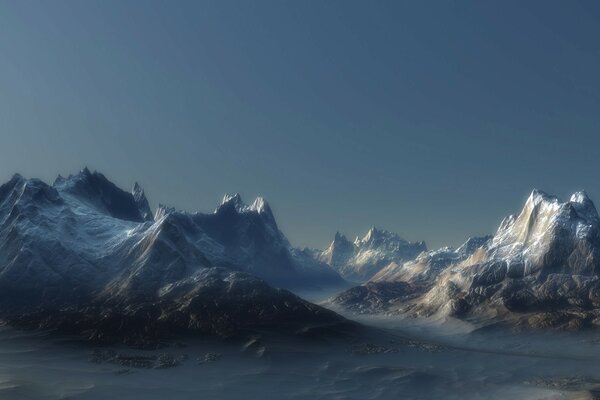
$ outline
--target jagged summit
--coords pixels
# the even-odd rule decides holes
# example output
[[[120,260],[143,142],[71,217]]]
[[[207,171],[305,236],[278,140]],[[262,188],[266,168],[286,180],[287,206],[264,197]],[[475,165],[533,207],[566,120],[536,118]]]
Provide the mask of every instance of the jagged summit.
[[[229,207],[233,207],[237,212],[241,213],[254,212],[260,214],[272,214],[271,208],[267,202],[264,198],[259,196],[253,201],[251,205],[246,204],[239,193],[233,194],[225,194],[220,204],[215,211],[216,214],[221,209]]]
[[[355,250],[354,244],[347,239],[343,234],[336,232],[334,239],[327,249],[322,252],[318,255],[319,259],[338,271],[354,256]]]
[[[356,237],[355,242],[358,245],[362,243],[368,243],[378,239],[384,236],[398,236],[388,231],[379,230],[375,227],[371,227],[367,232],[362,238]]]
[[[264,198],[259,196],[253,202],[250,206],[249,209],[256,212],[260,214],[270,214],[272,213],[269,205],[265,199]]]
[[[536,188],[534,188],[530,194],[528,198],[528,202],[529,200],[542,201],[558,201],[558,197],[554,195],[548,193],[540,189]]]
[[[34,259],[79,260],[88,267],[80,269],[73,277],[85,270],[91,275],[83,280],[107,279],[108,269],[130,266],[137,271],[127,280],[144,280],[150,265],[164,271],[167,277],[175,271],[183,276],[197,268],[223,266],[235,270],[248,271],[278,286],[312,286],[327,285],[333,282],[341,283],[341,278],[324,264],[305,258],[300,259],[276,224],[269,205],[264,199],[258,198],[249,206],[243,203],[239,195],[226,196],[217,212],[207,214],[182,212],[160,204],[153,218],[143,188],[136,182],[130,193],[119,188],[100,173],[85,168],[77,174],[57,178],[52,187],[37,179],[26,179],[17,174],[0,188],[0,221],[19,221],[12,232],[5,232],[8,238],[4,246],[20,246],[26,242],[32,244],[27,253],[18,253],[18,248],[12,248],[8,254],[31,255]],[[51,263],[44,267],[40,266],[36,270],[54,274],[58,268]],[[100,273],[92,279],[91,265],[98,265]],[[19,270],[19,258],[12,258],[15,270]],[[152,279],[158,279],[162,274],[154,270]],[[53,256],[46,255],[45,251],[51,251]],[[76,265],[79,261],[67,261]],[[129,287],[119,280],[121,286]],[[45,242],[51,247],[42,247]]]
[[[589,197],[585,191],[579,191],[572,195],[569,201],[576,211],[579,217],[587,221],[591,224],[600,224],[600,218],[593,202]]]
[[[447,249],[423,254],[414,261],[401,265],[391,265],[376,276],[370,286],[350,291],[333,300],[346,307],[364,312],[402,312],[408,310],[415,315],[450,315],[484,323],[507,322],[530,327],[553,327],[576,329],[600,324],[600,224],[596,207],[584,191],[574,193],[567,202],[539,190],[533,190],[519,213],[505,218],[492,238],[470,239],[454,253],[452,262],[442,268],[436,268],[435,258],[442,254],[446,260],[450,254]]]
[[[152,215],[143,197],[139,204],[132,194],[121,189],[111,182],[102,174],[96,171],[92,172],[86,167],[75,175],[71,175],[67,178],[57,178],[53,186],[59,191],[72,200],[76,200],[94,208],[97,212],[104,213],[116,218],[136,222],[142,222]]]
[[[345,236],[337,232],[330,246],[320,254],[320,260],[329,265],[347,279],[356,282],[363,282],[369,279],[387,265],[393,262],[401,263],[413,259],[420,253],[426,250],[426,246],[424,242],[411,243],[392,232],[372,227],[362,238],[358,237],[351,243]]]
[[[249,205],[243,201],[239,193],[234,194],[226,194],[223,198],[219,206],[215,209],[214,214],[226,214],[232,211],[240,215],[257,215],[266,221],[270,226],[271,224],[273,230],[278,230],[277,224],[271,208],[267,202],[263,197],[258,197]]]
[[[228,206],[233,206],[238,212],[242,212],[248,207],[243,201],[239,193],[233,194],[225,194],[219,206],[215,211],[215,214],[221,207]]]
[[[340,276],[323,263],[292,247],[277,226],[267,202],[260,197],[249,206],[243,204],[239,195],[227,197],[216,213],[188,213],[159,205],[153,218],[143,189],[136,182],[130,193],[122,190],[100,173],[86,169],[65,178],[59,176],[51,186],[38,179],[26,179],[17,174],[0,188],[0,317],[34,311],[36,315],[26,317],[33,323],[72,324],[73,331],[97,331],[101,336],[117,326],[119,333],[140,334],[138,307],[145,309],[143,328],[151,330],[158,322],[172,318],[181,328],[211,332],[214,327],[232,328],[238,325],[245,327],[284,319],[293,315],[308,322],[320,320],[319,314],[332,321],[339,318],[299,299],[287,292],[269,287],[315,288],[344,283]],[[223,316],[240,311],[235,321],[224,320]],[[111,315],[103,328],[93,322]],[[69,309],[69,313],[60,313],[62,307]]]
[[[585,192],[578,192],[572,195],[569,201],[563,202],[558,197],[550,195],[538,190],[534,190],[529,197],[520,213],[516,216],[512,215],[504,219],[495,235],[490,248],[490,254],[492,258],[503,259],[540,264],[548,251],[560,242],[560,246],[574,247],[580,241],[597,241],[600,221],[595,206]]]
[[[334,236],[334,239],[332,243],[346,242],[350,242],[344,234],[343,234],[338,231],[337,230]]]
[[[137,181],[135,181],[133,186],[131,192],[135,199],[136,198],[145,197],[145,193],[143,188],[141,187]]]
[[[383,245],[388,247],[395,248],[401,244],[405,244],[410,243],[401,237],[397,234],[383,229],[379,229],[375,227],[371,227],[367,232],[362,238],[357,237],[353,243],[357,246],[365,246],[378,247]],[[422,240],[421,242],[416,242],[417,244],[425,246],[425,244]]]
[[[463,261],[469,258],[477,251],[487,248],[492,238],[491,234],[486,236],[471,237],[456,249],[448,246],[434,250],[421,252],[415,259],[402,263],[397,263],[393,262],[382,269],[371,279],[371,282],[399,282],[397,281],[416,283],[420,285],[431,285],[440,272],[444,269],[452,265]]]
[[[594,204],[584,191],[575,192],[568,201],[562,201],[557,197],[536,189],[532,191],[519,214],[506,217],[501,223],[486,252],[487,259],[505,261],[514,265],[525,265],[524,274],[544,273],[545,274],[554,272],[584,274],[588,275],[600,273],[600,265],[597,254],[600,249],[600,220]]]
[[[136,182],[135,182],[132,189],[131,193],[133,197],[134,201],[135,201],[143,219],[146,221],[153,221],[154,218],[147,199],[145,193],[144,189]]]

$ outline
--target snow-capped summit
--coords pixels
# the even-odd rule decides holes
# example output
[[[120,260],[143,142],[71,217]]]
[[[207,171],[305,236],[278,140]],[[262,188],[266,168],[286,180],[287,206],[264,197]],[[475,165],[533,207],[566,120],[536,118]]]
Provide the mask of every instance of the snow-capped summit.
[[[117,218],[137,222],[143,222],[151,214],[143,201],[143,197],[140,198],[141,202],[137,202],[133,194],[125,191],[119,188],[100,173],[95,171],[93,173],[86,167],[75,175],[71,175],[67,178],[58,177],[53,186],[59,191],[71,199],[94,209],[98,212]]]
[[[328,264],[345,278],[351,281],[362,282],[368,280],[377,273],[380,269],[393,262],[401,263],[413,259],[420,253],[426,250],[425,242],[418,242],[412,243],[405,240],[396,234],[385,230],[381,230],[373,227],[361,238],[356,238],[354,242],[350,242],[345,236],[337,233],[333,241],[328,248],[321,253],[320,260]]]
[[[344,283],[340,276],[323,263],[293,248],[279,229],[265,200],[259,198],[250,206],[244,205],[239,196],[228,196],[215,213],[186,213],[160,204],[153,219],[143,189],[136,183],[131,192],[123,191],[99,173],[85,169],[66,178],[58,177],[52,186],[36,179],[26,179],[17,174],[0,188],[0,316],[21,315],[21,311],[36,311],[29,319],[35,325],[42,321],[51,325],[73,324],[74,331],[98,331],[100,318],[108,323],[101,329],[110,329],[120,325],[119,334],[130,328],[133,335],[140,333],[138,307],[144,307],[145,331],[157,323],[157,315],[181,324],[178,328],[213,332],[213,328],[258,325],[280,318],[296,318],[317,321],[320,314],[327,320],[337,320],[335,316],[282,290],[270,288],[265,282],[282,287],[311,288]],[[69,313],[47,314],[67,306]],[[224,320],[222,316],[236,314],[237,321]]]
[[[446,249],[421,254],[416,260],[402,264],[390,264],[374,277],[368,284],[348,290],[331,301],[344,307],[361,312],[409,312],[415,315],[450,315],[482,323],[513,323],[529,327],[551,327],[574,329],[600,325],[600,222],[596,208],[585,192],[574,193],[567,202],[539,190],[533,190],[519,214],[506,217],[493,237],[471,239],[456,250]]]
[[[380,273],[370,287],[350,291],[337,299],[355,309],[391,312],[405,308],[418,315],[445,314],[487,322],[502,321],[537,327],[560,327],[571,329],[600,324],[600,224],[596,208],[585,192],[576,192],[567,202],[538,190],[533,190],[519,214],[505,217],[492,239],[470,240],[458,249],[465,254],[455,258],[454,262],[435,274],[432,262],[423,263],[424,257],[419,255],[417,262],[388,267]],[[393,292],[378,282],[391,284],[390,279],[403,286],[401,292],[393,285]],[[367,306],[361,303],[367,301]]]
[[[319,256],[319,259],[335,269],[341,268],[344,265],[354,256],[355,249],[354,244],[347,239],[343,234],[336,232],[334,239],[327,249],[322,252]]]
[[[341,278],[326,265],[297,255],[282,232],[278,228],[268,203],[260,197],[249,206],[244,204],[239,195],[226,197],[215,213],[187,213],[160,205],[152,217],[143,189],[136,183],[131,192],[123,191],[101,174],[85,168],[78,174],[56,180],[52,187],[37,179],[26,179],[17,174],[0,188],[0,289],[7,293],[18,287],[14,280],[18,275],[20,283],[47,283],[48,290],[33,291],[40,295],[60,298],[69,297],[62,290],[88,290],[91,284],[98,289],[103,285],[108,285],[104,292],[129,292],[162,285],[188,276],[198,269],[217,267],[249,272],[277,286],[312,287],[342,283]],[[60,286],[66,278],[70,283]],[[49,290],[59,286],[61,291]]]
[[[263,197],[258,197],[253,201],[251,205],[246,204],[237,192],[236,194],[226,194],[223,198],[219,206],[215,209],[214,214],[217,215],[223,215],[232,214],[231,218],[235,219],[239,217],[235,215],[246,215],[246,218],[252,218],[250,215],[258,216],[267,224],[274,235],[277,235],[279,231],[275,218],[269,205]]]
[[[505,218],[485,251],[445,271],[418,307],[430,311],[441,311],[452,314],[521,312],[540,313],[538,317],[526,321],[527,325],[569,323],[574,319],[581,323],[582,315],[596,304],[600,305],[600,278],[600,240],[598,214],[592,202],[584,192],[578,192],[572,195],[569,201],[564,201],[535,189],[518,215]],[[575,314],[568,313],[567,308],[575,309]],[[549,310],[556,314],[542,314]]]
[[[508,263],[509,270],[520,268],[523,275],[560,273],[584,275],[596,275],[600,273],[600,222],[596,208],[585,192],[581,191],[573,194],[568,201],[561,201],[558,197],[550,195],[538,190],[533,190],[519,214],[506,217],[502,222],[487,249],[483,261]]]
[[[225,194],[219,206],[215,209],[215,213],[219,212],[219,210],[224,208],[233,207],[237,212],[242,213],[246,213],[250,212],[272,216],[272,212],[270,207],[266,200],[262,197],[258,197],[249,205],[245,203],[242,199],[240,193],[234,194]]]
[[[256,212],[260,214],[270,214],[272,213],[269,205],[266,200],[262,197],[258,196],[249,207],[250,210]]]
[[[225,194],[220,204],[215,211],[216,214],[220,208],[225,207],[233,207],[239,212],[243,212],[246,210],[247,206],[243,201],[239,193],[233,194]]]
[[[381,269],[371,280],[373,282],[396,282],[400,281],[423,286],[430,285],[444,269],[467,259],[477,251],[486,249],[493,236],[489,236],[472,237],[456,249],[451,247],[444,247],[436,250],[426,251],[419,254],[414,260],[410,260],[404,263],[400,263],[393,262]]]
[[[400,247],[410,243],[397,234],[392,232],[374,227],[371,227],[365,235],[361,238],[356,237],[354,244],[359,247],[364,248],[370,248],[375,249],[383,247],[391,251],[397,251]],[[424,246],[424,242],[417,242],[416,244]]]
[[[544,269],[548,272],[557,270],[566,271],[574,268],[579,273],[591,274],[600,272],[600,266],[594,256],[579,259],[577,263],[569,262],[566,257],[576,251],[583,252],[600,244],[599,230],[600,222],[597,212],[593,203],[584,192],[578,192],[572,195],[569,201],[563,202],[559,199],[538,190],[534,190],[529,197],[519,215],[505,218],[498,229],[490,246],[488,257],[492,259],[500,259],[515,263],[523,263],[527,265],[526,272],[531,273]],[[548,253],[553,254],[557,252],[549,260]]]

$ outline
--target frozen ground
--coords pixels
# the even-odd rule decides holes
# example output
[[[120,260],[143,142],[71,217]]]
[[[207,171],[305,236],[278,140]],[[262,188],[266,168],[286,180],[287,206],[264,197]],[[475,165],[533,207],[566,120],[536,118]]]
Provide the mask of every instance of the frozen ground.
[[[38,333],[21,332],[4,326],[0,331],[0,399],[7,399],[203,399],[484,399],[538,399],[593,398],[595,388],[600,386],[600,345],[588,335],[512,335],[506,332],[467,332],[464,326],[429,326],[411,321],[372,319],[362,321],[381,328],[361,340],[305,343],[289,343],[275,338],[230,343],[199,341],[155,351],[144,351],[113,347],[97,349],[83,344]]]

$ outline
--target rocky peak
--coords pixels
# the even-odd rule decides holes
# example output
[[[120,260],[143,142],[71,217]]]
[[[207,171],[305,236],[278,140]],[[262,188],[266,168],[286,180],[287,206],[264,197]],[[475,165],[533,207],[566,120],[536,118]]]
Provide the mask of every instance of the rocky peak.
[[[597,211],[594,204],[585,191],[580,191],[573,194],[570,199],[571,204],[580,218],[591,224],[595,224],[596,225],[600,223],[600,219]]]
[[[54,187],[58,192],[66,194],[94,208],[100,213],[104,213],[112,217],[134,222],[142,222],[148,219],[149,208],[142,204],[146,196],[141,196],[142,203],[138,204],[133,194],[122,190],[100,173],[95,171],[93,173],[86,167],[75,175],[71,175],[67,178],[60,177],[55,180]],[[139,209],[140,204],[145,208]],[[143,190],[142,192],[137,195],[143,194]]]
[[[220,204],[215,211],[216,214],[220,209],[232,207],[239,212],[243,212],[247,205],[243,201],[239,193],[233,194],[225,194]]]
[[[264,198],[259,196],[253,201],[251,205],[247,205],[242,199],[239,193],[234,194],[226,194],[223,198],[220,204],[216,209],[214,213],[217,214],[222,213],[226,213],[229,211],[234,211],[238,214],[253,214],[262,217],[265,221],[276,229],[278,228],[273,214],[271,208],[268,203]]]
[[[133,198],[137,205],[142,217],[146,221],[154,221],[153,215],[151,210],[143,188],[136,182],[135,182],[131,192]]]

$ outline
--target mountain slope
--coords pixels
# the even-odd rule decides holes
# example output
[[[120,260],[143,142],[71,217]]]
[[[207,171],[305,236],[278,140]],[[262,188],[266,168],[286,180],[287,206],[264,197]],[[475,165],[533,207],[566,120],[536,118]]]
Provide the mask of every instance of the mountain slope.
[[[260,277],[277,286],[313,286],[339,283],[342,279],[326,265],[312,261],[305,265],[278,228],[269,206],[263,199],[258,199],[249,207],[237,196],[227,196],[214,213],[206,214],[181,212],[162,207],[152,216],[142,189],[136,184],[131,193],[121,190],[97,172],[91,173],[87,168],[76,175],[57,179],[53,186],[17,175],[0,187],[0,315],[29,325],[85,327],[87,323],[103,326],[101,315],[114,315],[120,318],[119,326],[135,327],[135,321],[151,324],[151,319],[139,317],[140,309],[172,322],[172,318],[187,320],[189,328],[197,331],[190,319],[201,310],[212,310],[201,324],[220,325],[211,332],[223,332],[237,324],[263,326],[267,317],[271,320],[294,318],[300,324],[327,319],[339,322],[338,317],[304,301],[286,291],[269,287]],[[229,321],[227,315],[237,316]]]
[[[504,218],[492,240],[465,259],[449,266],[436,275],[432,283],[409,297],[374,307],[369,311],[406,312],[418,315],[448,315],[488,323],[508,323],[530,327],[554,327],[575,329],[600,323],[600,219],[593,203],[583,191],[572,195],[569,201],[564,202],[553,196],[534,189],[520,213]],[[353,302],[345,301],[349,307],[358,308],[360,300]],[[412,282],[398,274],[395,278],[406,279],[403,284]]]
[[[426,251],[418,255],[415,259],[400,264],[393,262],[382,269],[370,280],[371,282],[394,281],[401,281],[410,282],[414,284],[427,285],[432,283],[442,270],[451,265],[455,264],[464,260],[471,256],[474,252],[483,247],[487,247],[493,236],[471,237],[458,248],[444,247],[437,250]]]
[[[413,259],[420,253],[427,250],[424,242],[411,243],[391,232],[371,228],[363,238],[356,238],[355,242],[351,242],[338,232],[330,246],[319,255],[319,259],[329,265],[347,279],[354,282],[363,282],[368,280],[376,274],[384,267],[392,262],[399,263]]]
[[[449,247],[420,253],[415,259],[402,263],[392,262],[383,268],[365,284],[348,290],[336,296],[330,300],[333,305],[364,314],[386,312],[397,307],[410,300],[417,298],[432,287],[435,283],[438,276],[447,268],[469,258],[476,252],[488,246],[492,238],[491,236],[469,238],[463,245],[456,249]]]
[[[424,297],[418,308],[425,313],[439,312],[458,315],[497,315],[503,318],[513,318],[526,325],[551,325],[588,324],[593,320],[598,306],[600,259],[600,227],[598,215],[592,202],[584,192],[575,193],[569,201],[563,202],[553,196],[534,190],[529,197],[519,215],[511,215],[504,219],[486,251],[457,265],[440,276],[437,283]]]

